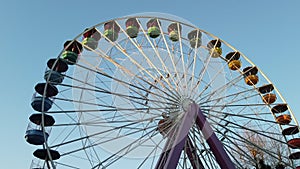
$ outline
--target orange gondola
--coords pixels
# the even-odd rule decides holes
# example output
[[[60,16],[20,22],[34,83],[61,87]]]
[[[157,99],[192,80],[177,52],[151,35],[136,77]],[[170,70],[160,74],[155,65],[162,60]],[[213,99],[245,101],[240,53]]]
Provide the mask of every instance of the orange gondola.
[[[263,98],[263,102],[267,104],[271,104],[275,102],[277,99],[276,95],[272,93],[267,93],[269,94],[265,94],[262,98]]]
[[[290,123],[291,121],[292,120],[290,115],[286,114],[282,115],[281,115],[277,117],[276,118],[276,122],[281,125],[286,125]]]

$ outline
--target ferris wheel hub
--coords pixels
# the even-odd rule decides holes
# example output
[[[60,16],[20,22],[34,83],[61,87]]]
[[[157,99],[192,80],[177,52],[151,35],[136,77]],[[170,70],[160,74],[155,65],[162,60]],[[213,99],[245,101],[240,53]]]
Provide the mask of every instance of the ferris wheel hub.
[[[187,112],[189,108],[192,103],[194,103],[194,101],[192,99],[188,98],[184,98],[181,102],[181,104],[182,110],[186,112],[186,110]]]

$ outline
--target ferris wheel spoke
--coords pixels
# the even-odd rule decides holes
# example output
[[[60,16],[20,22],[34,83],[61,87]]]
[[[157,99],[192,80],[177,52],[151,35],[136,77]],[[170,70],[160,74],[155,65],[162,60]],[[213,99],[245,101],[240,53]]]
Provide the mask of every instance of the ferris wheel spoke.
[[[216,160],[210,149],[207,146],[209,145],[206,145],[206,141],[200,132],[201,131],[198,127],[194,127],[194,131],[197,132],[197,135],[193,134],[192,137],[190,134],[190,138],[191,136],[196,144],[197,142],[201,145],[202,145],[203,150],[202,148],[201,151],[197,145],[196,148],[199,152],[199,154],[203,160],[206,166],[210,168],[216,168]],[[206,155],[203,155],[203,153],[206,153]]]
[[[205,86],[201,92],[198,92],[200,93],[196,96],[195,97],[194,99],[196,99],[196,98],[201,96],[212,84],[216,81],[220,74],[224,71],[225,67],[225,65],[222,65],[222,67],[219,67],[219,69],[207,84],[204,84],[204,80],[203,79],[205,71],[204,73],[203,70],[204,68],[200,71],[199,76],[201,76],[200,80],[198,80],[197,84],[192,88],[192,92],[196,89],[202,84],[206,85]],[[205,62],[208,64],[205,66],[211,66],[208,63],[210,62]]]
[[[193,168],[204,169],[204,167],[201,160],[200,159],[197,154],[197,150],[198,150],[196,146],[192,142],[190,137],[188,137],[185,148],[184,151],[185,149],[185,155],[186,153],[188,157],[190,162],[193,167]]]
[[[68,134],[66,135],[62,141],[64,142],[65,141],[76,131],[77,127],[72,127],[72,129],[70,130],[68,130]],[[57,136],[58,137],[54,138],[53,142],[55,142],[60,139],[63,133],[67,131],[66,127],[65,130],[61,131]],[[55,147],[57,148],[61,147],[59,146]]]
[[[184,66],[186,65],[184,59],[183,44],[181,34],[179,34],[179,47],[180,55],[179,59],[180,58],[182,63],[180,64],[182,64],[182,68],[184,75],[187,75],[187,68]],[[184,81],[185,79],[184,84],[185,85],[187,85],[187,81],[186,77],[188,76],[185,76]]]
[[[106,95],[104,96],[108,95],[117,96],[125,99],[129,101],[129,102],[133,102],[138,104],[142,106],[147,106],[144,101],[146,100],[150,101],[154,103],[164,103],[164,102],[157,100],[150,99],[148,98],[144,98],[147,96],[141,96],[141,97],[130,95],[123,94],[119,93],[112,92],[108,90],[100,88],[97,89],[78,86],[74,86],[66,84],[60,84],[60,86],[69,87],[71,87],[77,89],[88,91],[99,93],[102,93]],[[165,102],[167,105],[167,103],[170,104],[169,102]]]
[[[211,57],[206,57],[206,59],[205,59],[203,64],[204,64],[203,68],[199,71],[198,78],[199,76],[198,81],[201,82],[197,84],[194,88],[195,88],[200,85],[203,80],[204,77],[206,72],[207,72],[207,68],[208,69]],[[198,48],[196,49],[195,50],[195,51],[193,59],[193,66],[192,71],[193,69],[192,73],[195,74],[197,53]],[[210,81],[212,82],[210,83],[213,83],[214,79]],[[210,84],[207,85],[207,86],[208,87]],[[194,82],[190,83],[193,84],[193,83]],[[201,95],[201,94],[202,93],[198,94]]]
[[[129,75],[133,77],[135,77],[135,73],[137,72],[132,72],[126,68],[122,66],[114,60],[109,56],[106,55],[104,51],[100,50],[98,50],[102,53],[96,53],[102,58],[103,58],[112,63],[117,67],[121,69],[121,70],[125,72]],[[156,79],[154,75],[151,74],[148,70],[143,67],[135,60],[126,53],[124,49],[122,49],[116,44],[117,49],[122,52],[125,56],[129,58],[131,62],[144,72],[149,76],[150,76],[152,80],[154,80]],[[167,86],[166,88],[164,84],[160,82],[160,85],[165,89],[170,92],[174,94]],[[160,73],[160,76],[163,76],[157,69],[156,67],[157,72]],[[113,45],[115,44],[111,42]],[[102,35],[103,37],[103,34]]]
[[[85,66],[81,65],[77,65],[87,70],[91,71],[100,75],[107,78],[112,79],[112,80],[117,82],[125,86],[125,87],[130,86],[128,87],[133,87],[133,89],[130,88],[129,89],[134,92],[137,92],[137,94],[142,95],[141,93],[142,92],[145,92],[150,93],[153,95],[164,98],[164,99],[168,100],[171,98],[175,100],[176,100],[176,97],[172,96],[174,95],[171,95],[164,90],[161,89],[154,85],[150,82],[149,82],[142,78],[138,76],[134,76],[136,77],[140,80],[142,81],[140,82],[139,81],[135,81],[136,85],[137,84],[141,86],[134,85],[134,83],[129,83],[123,80],[118,79],[106,73],[99,70],[94,70]],[[148,90],[147,87],[142,84],[141,82],[145,83],[146,84],[162,93],[167,96],[168,96],[168,98],[158,93],[154,93]],[[81,82],[82,83],[83,83],[81,80],[77,79],[74,80]],[[68,78],[72,79],[74,78],[70,77]],[[132,90],[134,89],[138,89],[136,90]],[[174,100],[169,100],[172,101]],[[139,92],[140,90],[141,92]]]
[[[115,130],[120,130],[126,128],[130,126],[133,126],[139,123],[140,122],[132,122],[130,123],[126,123],[126,124],[115,127],[113,127],[110,129],[109,129],[99,132],[92,134],[82,137],[71,140],[69,140],[59,144],[53,145],[49,148],[52,148],[59,147],[59,146],[75,142],[90,138],[101,135],[106,134],[110,132],[117,131]],[[136,131],[130,133],[130,134],[134,134],[138,132],[140,132],[144,130],[144,128],[140,129]]]
[[[164,80],[168,85],[168,87],[166,87],[161,83],[162,86],[164,86],[164,88],[174,95],[177,95],[173,92],[176,91],[173,87],[169,81],[157,67],[138,45],[131,39],[130,40],[135,46],[143,56],[146,60],[149,66],[150,66],[155,69],[157,73],[158,73],[161,78],[162,76]],[[159,60],[165,70],[168,71],[168,70],[161,57],[159,53],[156,49],[156,48],[150,39],[147,35],[143,27],[138,20],[137,21],[141,28],[145,38],[146,38],[148,42],[152,48]],[[127,57],[131,57],[129,55],[124,53]],[[144,69],[144,68],[140,66],[142,70]],[[155,80],[155,78],[151,78],[154,80]],[[124,50],[123,48],[122,53]],[[170,74],[170,72],[167,73]]]
[[[237,126],[234,128],[241,130],[246,130],[250,132],[252,132],[272,140],[279,142],[283,144],[287,144],[282,141],[270,136],[264,133],[269,133],[266,131],[260,131],[256,129],[256,130],[249,128],[238,123],[236,123],[226,119],[223,119],[223,121],[232,125]],[[226,130],[230,131],[229,127],[226,126],[221,124],[217,123],[215,120],[211,119],[214,123],[219,125],[226,129]],[[214,118],[218,118],[218,116],[216,115],[210,115],[214,117]],[[267,124],[271,127],[273,127],[273,121],[271,124]],[[261,121],[260,119],[257,120]],[[274,134],[276,133],[271,133]],[[253,120],[252,118],[251,120]]]
[[[85,105],[96,106],[100,108],[97,110],[102,111],[106,109],[103,108],[107,108],[107,111],[124,110],[129,110],[136,111],[137,109],[137,107],[128,108],[119,106],[112,106],[105,104],[101,104],[90,102],[79,101],[75,100],[60,98],[55,97],[56,101],[57,100],[68,102],[77,103],[81,105]],[[142,106],[145,106],[146,108],[141,107],[140,111],[141,110],[147,110],[147,114],[152,114],[151,111],[152,110],[159,110],[163,109],[163,108],[164,107],[160,107],[152,108],[150,107],[146,104]],[[82,111],[84,112],[88,111],[88,109],[84,109],[80,108],[79,107],[78,112]],[[58,112],[53,112],[49,111],[52,113],[56,113]],[[164,108],[164,109],[168,109],[169,108]],[[157,115],[155,114],[154,114],[152,115]],[[171,103],[170,105],[172,105]],[[92,109],[91,111],[93,111]],[[62,110],[61,112],[63,112]],[[102,107],[102,110],[101,109]]]
[[[163,139],[162,139],[152,148],[154,149],[150,151],[150,152],[140,164],[137,168],[139,169],[140,168],[144,165],[147,160],[149,160],[150,156],[154,153],[159,149],[159,143],[160,145],[163,141]],[[153,168],[154,164],[154,162],[155,158],[154,157],[151,163],[151,168]]]
[[[194,126],[190,132],[189,134],[189,138],[195,143],[195,147],[196,151],[198,151],[201,158],[203,159],[205,166],[209,166],[208,162],[206,162],[210,160],[211,159],[207,160],[206,160],[205,156],[204,158],[203,152],[209,152],[209,151],[206,147],[204,139],[205,138],[201,135],[200,130],[197,126]],[[200,147],[200,144],[203,149],[201,152],[199,145]]]
[[[111,118],[106,118],[102,120],[104,121],[97,121],[93,122],[93,121],[77,123],[62,123],[53,125],[53,127],[70,126],[97,126],[102,127],[100,126],[104,127],[106,126],[107,128],[107,124],[115,124],[113,123],[119,124],[131,122],[133,122],[133,121],[134,120],[118,120],[108,121],[108,120],[116,118],[114,117],[109,117]],[[149,121],[153,119],[151,117],[150,119],[146,119],[142,121],[134,121],[134,122],[138,122]],[[130,129],[130,127],[123,127],[129,129]],[[131,128],[133,129],[134,129],[136,128]]]
[[[114,108],[112,109],[94,109],[78,110],[71,110],[55,111],[49,111],[46,113],[53,114],[59,114],[76,113],[81,113],[88,112],[92,113],[95,112],[93,113],[101,112],[101,113],[105,112],[109,112],[126,111],[147,111],[150,109],[148,108]],[[173,108],[167,107],[162,107],[160,108],[152,108],[149,110],[159,110],[163,111],[166,110],[171,109]]]
[[[204,101],[199,103],[201,105],[203,105],[211,102],[223,100],[222,99],[234,98],[232,99],[238,98],[235,100],[231,100],[230,103],[232,103],[240,101],[244,99],[248,99],[252,97],[259,96],[259,94],[255,92],[255,94],[253,89],[246,89],[248,90],[241,91],[235,92],[237,93],[232,93],[227,95],[219,96],[221,97],[211,98],[213,99],[208,98],[208,99]],[[237,97],[243,94],[249,93],[248,92],[252,95],[239,98]]]
[[[244,167],[240,162],[240,160],[236,159],[238,158],[234,156],[234,153],[237,153],[235,149],[232,149],[232,147],[223,142],[224,147],[225,151],[230,152],[232,153],[228,153],[230,156],[232,160],[233,158],[234,163],[238,166],[242,168]]]
[[[80,169],[80,168],[73,166],[71,166],[71,165],[58,162],[56,162],[56,164],[66,167],[76,169]]]
[[[227,135],[228,139],[229,137],[235,140],[237,140],[241,141],[247,145],[253,146],[257,149],[262,151],[266,153],[274,158],[276,158],[276,153],[262,147],[261,146],[249,141],[248,138],[244,138],[244,137],[236,133],[238,132],[233,131],[227,127],[227,130],[236,137],[231,137],[233,136]],[[284,145],[287,144],[282,141],[275,138],[267,135],[261,132],[256,132],[258,131],[249,128],[243,127],[244,126],[238,124],[232,123],[233,124],[239,127],[248,131],[256,134],[261,137],[271,140],[273,140]],[[212,120],[212,121],[216,122],[213,120]]]
[[[216,94],[223,92],[226,90],[230,89],[232,86],[236,86],[239,81],[243,78],[242,75],[240,75],[235,78],[231,80],[230,80],[225,84],[224,85],[213,90],[209,93],[205,95],[203,95],[204,92],[208,90],[211,84],[209,82],[200,93],[198,96],[199,100],[195,100],[198,102],[202,101],[203,100],[207,100],[205,99],[213,97]]]
[[[107,142],[114,141],[114,139],[117,139],[128,136],[132,134],[138,133],[138,132],[142,131],[141,129],[140,131],[136,131],[129,133],[125,135],[120,136],[117,138],[111,138],[111,139],[96,143],[94,143],[90,145],[85,146],[81,148],[77,149],[67,152],[64,153],[60,156],[63,156],[75,153],[81,151],[85,150],[86,149],[91,148],[95,146],[100,145]],[[110,158],[115,157],[119,158],[118,155],[114,154],[112,155],[108,158],[104,160],[100,163],[98,164],[94,167],[92,168],[96,168],[96,166],[99,166],[104,164],[104,162],[108,161]],[[120,152],[124,151],[126,149],[131,147],[132,145],[133,144],[137,142],[132,142],[132,144],[130,144],[127,146],[121,149]],[[130,151],[125,151],[125,153],[127,153]],[[142,137],[140,138],[138,139],[140,139],[144,138]],[[156,129],[152,130],[155,131],[155,130]]]
[[[209,110],[216,113],[217,114],[213,117],[217,118],[219,117],[218,114],[220,114],[224,115],[228,117],[237,117],[243,119],[256,120],[261,122],[272,123],[269,125],[273,125],[278,123],[273,120],[269,120],[261,118],[263,116],[258,116],[256,113],[244,115],[245,114],[235,114],[221,111],[211,110]],[[214,115],[208,114],[209,115],[213,116]],[[269,115],[271,114],[269,113],[267,114]],[[204,109],[201,110],[205,111]],[[224,118],[219,118],[222,119]],[[268,113],[264,113],[266,114]]]
[[[228,107],[244,107],[246,106],[251,107],[255,107],[257,106],[262,107],[266,107],[266,104],[254,103],[250,103],[252,104],[237,104],[223,105],[219,104],[213,105],[204,105],[200,107],[204,109],[202,110],[207,110],[207,111],[212,110],[207,108],[211,108],[216,107],[214,108],[221,107],[223,108]],[[268,114],[270,114],[269,111]]]
[[[174,71],[175,69],[175,74],[178,74],[176,66],[174,62],[174,60],[173,56],[170,51],[170,48],[166,40],[165,35],[165,34],[162,29],[160,22],[157,22],[160,30],[161,33],[162,31],[161,38],[162,38],[167,51],[169,57],[172,63],[173,67]],[[155,46],[159,46],[156,44],[155,45],[155,41],[152,43],[147,35],[147,38],[151,45],[164,69],[167,73],[167,74],[171,75],[172,74],[169,69],[170,69],[165,63],[164,59],[162,59],[161,54],[160,56],[159,52]],[[175,91],[176,91],[177,95],[179,95],[178,90],[177,92],[178,86],[178,84],[177,86],[173,76],[170,76],[170,77],[173,82],[174,85],[175,83],[175,88],[171,88]],[[145,32],[145,31],[143,31],[143,32],[146,37]],[[171,82],[168,83],[171,84]],[[172,84],[171,86],[173,86]]]

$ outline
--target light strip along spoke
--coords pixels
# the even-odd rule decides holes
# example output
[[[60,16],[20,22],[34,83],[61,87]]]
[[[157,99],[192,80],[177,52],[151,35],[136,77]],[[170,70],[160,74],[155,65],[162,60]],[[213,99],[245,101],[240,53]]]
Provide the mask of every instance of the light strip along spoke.
[[[154,85],[148,81],[147,82],[144,78],[136,76],[139,79],[143,82],[144,82],[150,86],[151,86],[156,89],[165,94],[165,95],[171,97],[167,98],[162,95],[160,95],[156,93],[150,92],[152,91],[146,90],[148,89],[137,81],[136,82],[145,88],[142,88],[138,86],[131,83],[126,82],[109,75],[99,70],[97,66],[97,68],[96,70],[86,67],[82,65],[77,65],[80,67],[96,73],[108,78],[109,78],[124,85],[125,86],[127,85],[134,88],[145,92],[150,93],[159,97],[161,97],[167,100],[168,100],[171,98],[172,98],[175,100],[178,98],[174,97],[168,93],[166,91],[159,88]],[[138,90],[134,90],[129,88],[131,91],[135,92]],[[170,100],[170,101],[174,101],[172,100]],[[71,78],[70,76],[69,78]],[[138,92],[137,94],[139,94]]]
[[[206,57],[206,59],[205,59],[203,68],[200,70],[198,77],[200,78],[197,80],[201,82],[203,79],[210,63],[210,61],[211,57]],[[198,47],[195,51],[194,58],[193,73],[194,75],[194,70],[196,66],[195,63],[196,65],[196,60]],[[197,37],[199,32],[200,34],[200,29],[197,33]],[[200,82],[197,86],[201,84]],[[199,59],[200,60],[201,60],[200,56]],[[198,41],[195,42],[198,43]]]
[[[198,48],[195,48],[194,51],[194,55],[192,61],[194,62],[190,64],[193,64],[186,67],[188,68],[186,68],[187,70],[191,67],[189,66],[192,66],[192,75],[191,77],[192,79],[190,87],[191,89],[194,82],[195,69],[196,69],[197,58]],[[206,60],[205,62],[206,64],[200,72],[204,69],[206,69],[206,66],[209,64],[206,62],[210,62]],[[197,33],[197,37],[196,35],[197,38],[199,33],[200,33],[200,29]],[[202,76],[200,76],[200,81],[202,80]],[[198,42],[199,41],[196,41],[196,47]],[[199,59],[201,62],[201,60],[199,55]],[[204,71],[203,73],[204,76]],[[210,60],[209,58],[208,60]]]
[[[82,89],[88,91],[92,91],[106,94],[111,95],[118,96],[124,98],[125,98],[129,101],[131,101],[138,104],[143,106],[147,106],[143,101],[146,99],[142,97],[144,97],[146,96],[140,97],[129,95],[127,95],[119,93],[112,92],[108,90],[100,89],[100,90],[89,88],[82,87],[78,86],[74,86],[65,84],[59,84],[60,86],[76,88],[77,89]],[[172,103],[164,102],[163,102],[159,100],[150,100],[147,98],[145,98],[149,101],[158,103],[170,104]],[[142,101],[140,102],[136,101],[138,100]]]
[[[219,71],[215,73],[214,77],[212,78],[208,84],[206,84],[206,87],[200,92],[198,96],[195,96],[194,100],[196,100],[196,98],[199,98],[209,87],[217,78],[223,71],[225,67],[225,65],[223,65],[219,70]],[[198,82],[200,82],[195,85],[197,86],[194,86],[191,93],[196,89],[197,89],[197,87],[201,84],[203,84],[203,80],[202,82],[203,76],[200,81],[199,79]],[[204,75],[205,74],[201,75],[204,76]],[[208,65],[209,67],[209,64]]]
[[[134,64],[140,69],[147,73],[154,81],[155,79],[155,78],[149,71],[139,64],[139,63],[126,53],[126,49],[125,51],[118,43],[115,43],[108,39],[109,42],[113,45],[121,52],[130,59],[130,61]],[[157,72],[158,73],[165,78],[158,69],[144,53],[142,51],[142,53],[144,57],[147,61],[148,64],[154,68]],[[160,83],[161,87],[162,86],[171,93],[175,95],[170,88],[172,89],[173,87],[169,82],[169,81],[165,79],[165,80],[169,86],[170,87],[165,87],[163,83]],[[151,45],[151,42],[149,38],[146,34],[143,28],[142,31],[143,31],[145,36],[150,43]],[[138,46],[134,43],[132,39],[130,37],[130,39],[134,45],[135,45],[138,50],[140,50]],[[104,38],[105,36],[100,31],[100,33]],[[137,19],[139,25],[140,24],[138,20]],[[139,26],[142,28],[142,25]]]
[[[151,61],[144,52],[137,44],[137,43],[133,41],[130,37],[128,37],[129,39],[136,48],[144,57],[147,61],[147,63],[155,69],[164,79],[168,84],[171,89],[173,88],[173,87],[169,81],[165,78],[159,70]],[[148,42],[151,46],[156,55],[160,61],[165,70],[170,74],[170,72],[169,72],[167,67],[161,57],[158,51],[154,49],[156,49],[156,48],[153,44],[150,39],[147,35],[145,31],[140,23],[138,19],[136,19],[136,20],[143,32],[144,36],[147,40]],[[124,33],[124,34],[128,35],[127,34],[121,26],[117,23],[120,27],[120,28]],[[174,91],[176,91],[175,88]],[[168,50],[168,47],[167,48]],[[178,96],[178,93],[177,94]]]
[[[121,70],[125,72],[132,77],[135,77],[135,73],[133,72],[131,72],[126,68],[118,63],[109,56],[106,55],[105,52],[99,49],[100,53],[97,51],[95,51],[96,55],[97,53],[99,57],[102,58],[106,59],[108,61],[113,64],[117,67],[121,69]],[[133,62],[132,58],[125,52],[122,49],[118,48],[116,48],[120,51],[130,59],[132,63],[139,67],[139,68],[145,72],[154,80],[155,80],[155,77],[147,70],[135,61]],[[107,40],[113,45],[117,47],[118,47],[118,45],[114,43],[106,37]],[[169,90],[169,88],[164,87],[163,83],[161,83],[159,84],[167,90]],[[99,33],[104,37],[105,37],[100,31]],[[97,69],[98,69],[98,67],[94,67]]]
[[[149,140],[151,138],[146,139],[141,142],[140,142],[143,138],[148,137],[149,134],[155,132],[156,129],[154,129],[146,133],[134,141],[130,143],[126,146],[123,147],[123,148],[116,152],[112,155],[107,158],[97,165],[91,168],[93,169],[99,167],[100,165],[104,165],[106,167],[107,167],[123,157],[122,155],[118,155],[119,153],[123,153],[121,154],[125,155],[130,152],[134,150],[145,142]],[[109,163],[105,165],[104,164],[106,162],[108,162]],[[133,145],[136,143],[138,143],[137,145]],[[108,161],[111,160],[110,162]],[[113,159],[114,158],[116,159]]]
[[[183,48],[182,38],[180,32],[179,34],[179,41],[180,55],[182,63],[182,70],[184,71],[184,75],[187,75],[187,72],[185,71],[187,71],[185,67],[184,57]],[[185,76],[184,80],[185,78],[185,85],[187,85],[187,81]],[[179,77],[179,74],[178,75]]]
[[[57,111],[49,111],[46,113],[53,114],[70,113],[87,112],[93,112],[97,113],[102,112],[121,111],[136,111],[149,110],[149,108],[116,108],[114,109],[98,109],[82,110],[73,110]],[[151,108],[151,110],[163,110],[161,111],[170,110],[174,108],[166,107],[162,107],[160,108]]]
[[[121,107],[111,106],[100,104],[86,102],[80,101],[71,100],[69,99],[55,98],[56,100],[60,100],[64,101],[69,102],[79,103],[87,105],[92,105],[101,107],[106,108],[110,108],[113,112],[113,110],[117,110],[121,109],[119,110],[125,109]],[[145,110],[159,110],[161,108],[154,108],[148,107],[146,103],[145,104],[144,106],[146,106]],[[129,110],[136,110],[136,107],[134,107]],[[149,112],[147,111],[148,113],[146,114],[152,114],[150,111]],[[170,103],[170,104],[168,103],[169,105],[173,105]],[[77,111],[83,110],[81,109]],[[153,114],[154,115],[155,115],[157,114]],[[175,107],[175,104],[174,105]],[[100,109],[99,110],[100,112]]]
[[[98,121],[100,120],[96,119],[92,121],[80,123],[81,122],[73,123],[68,123],[54,124],[53,127],[64,126],[82,125],[83,127],[83,125],[92,126],[107,126],[107,123],[111,124],[115,124],[124,123],[132,122],[133,120],[115,120],[111,121],[109,120],[116,119],[119,117],[125,117],[122,115],[118,115],[120,116],[112,117],[108,117],[104,119],[101,120],[103,121]],[[137,120],[140,122],[146,121],[150,121],[157,118],[161,117],[161,115],[157,115],[150,118],[141,120]],[[137,122],[137,121],[133,121],[135,122]]]
[[[161,57],[158,50],[156,48],[151,41],[147,35],[145,35],[145,31],[143,30],[144,35],[148,38],[147,39],[149,42],[152,48],[156,54],[156,55],[160,61],[160,62],[162,65],[165,71],[167,71],[167,73],[171,75],[172,74],[169,70],[168,65],[167,67],[164,61]],[[167,42],[165,37],[165,33],[163,31],[159,21],[157,19],[157,21],[161,34],[163,40],[167,51],[169,56],[169,58],[171,58],[172,63],[176,73],[177,73],[176,65],[174,65],[174,61]],[[176,85],[175,89],[174,89],[170,82],[167,83],[170,85],[171,85],[173,90],[176,91],[178,90],[175,90],[179,87],[177,86]],[[170,76],[174,84],[176,84],[175,80],[174,80],[173,76]],[[177,96],[181,95],[177,92],[176,92]]]
[[[166,40],[165,35],[166,34],[162,33],[162,37],[164,41],[166,48],[167,51],[169,55],[169,57],[172,63],[173,68],[175,72],[175,74],[179,74],[177,70],[177,69],[174,59],[174,54],[172,54]],[[173,76],[171,76],[172,72],[171,74],[168,70],[168,72],[170,75],[174,84],[176,85],[176,87],[175,91],[179,90],[178,89],[178,85],[175,80]],[[161,32],[163,32],[163,31],[159,22],[158,21],[159,27]],[[179,37],[180,40],[181,38],[181,31],[180,33],[181,29],[180,31],[178,31]],[[179,23],[177,23],[177,26],[178,30],[179,30]],[[166,66],[165,66],[166,68],[164,69],[169,70]],[[163,61],[162,63],[164,63]]]

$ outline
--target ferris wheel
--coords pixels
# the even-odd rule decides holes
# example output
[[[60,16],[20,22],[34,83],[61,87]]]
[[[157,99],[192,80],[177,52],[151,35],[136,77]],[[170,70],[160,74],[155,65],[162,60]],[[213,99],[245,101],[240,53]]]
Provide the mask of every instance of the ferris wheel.
[[[299,168],[300,150],[299,126],[289,106],[276,88],[263,72],[243,54],[223,40],[205,31],[178,17],[164,14],[145,14],[128,16],[106,21],[86,29],[74,39],[66,41],[59,56],[48,60],[43,82],[37,83],[31,104],[35,112],[29,117],[30,121],[25,134],[26,141],[38,148],[33,152],[34,158],[30,167],[35,169],[64,168],[107,168],[204,169],[262,168],[262,166],[275,166],[280,169]]]

